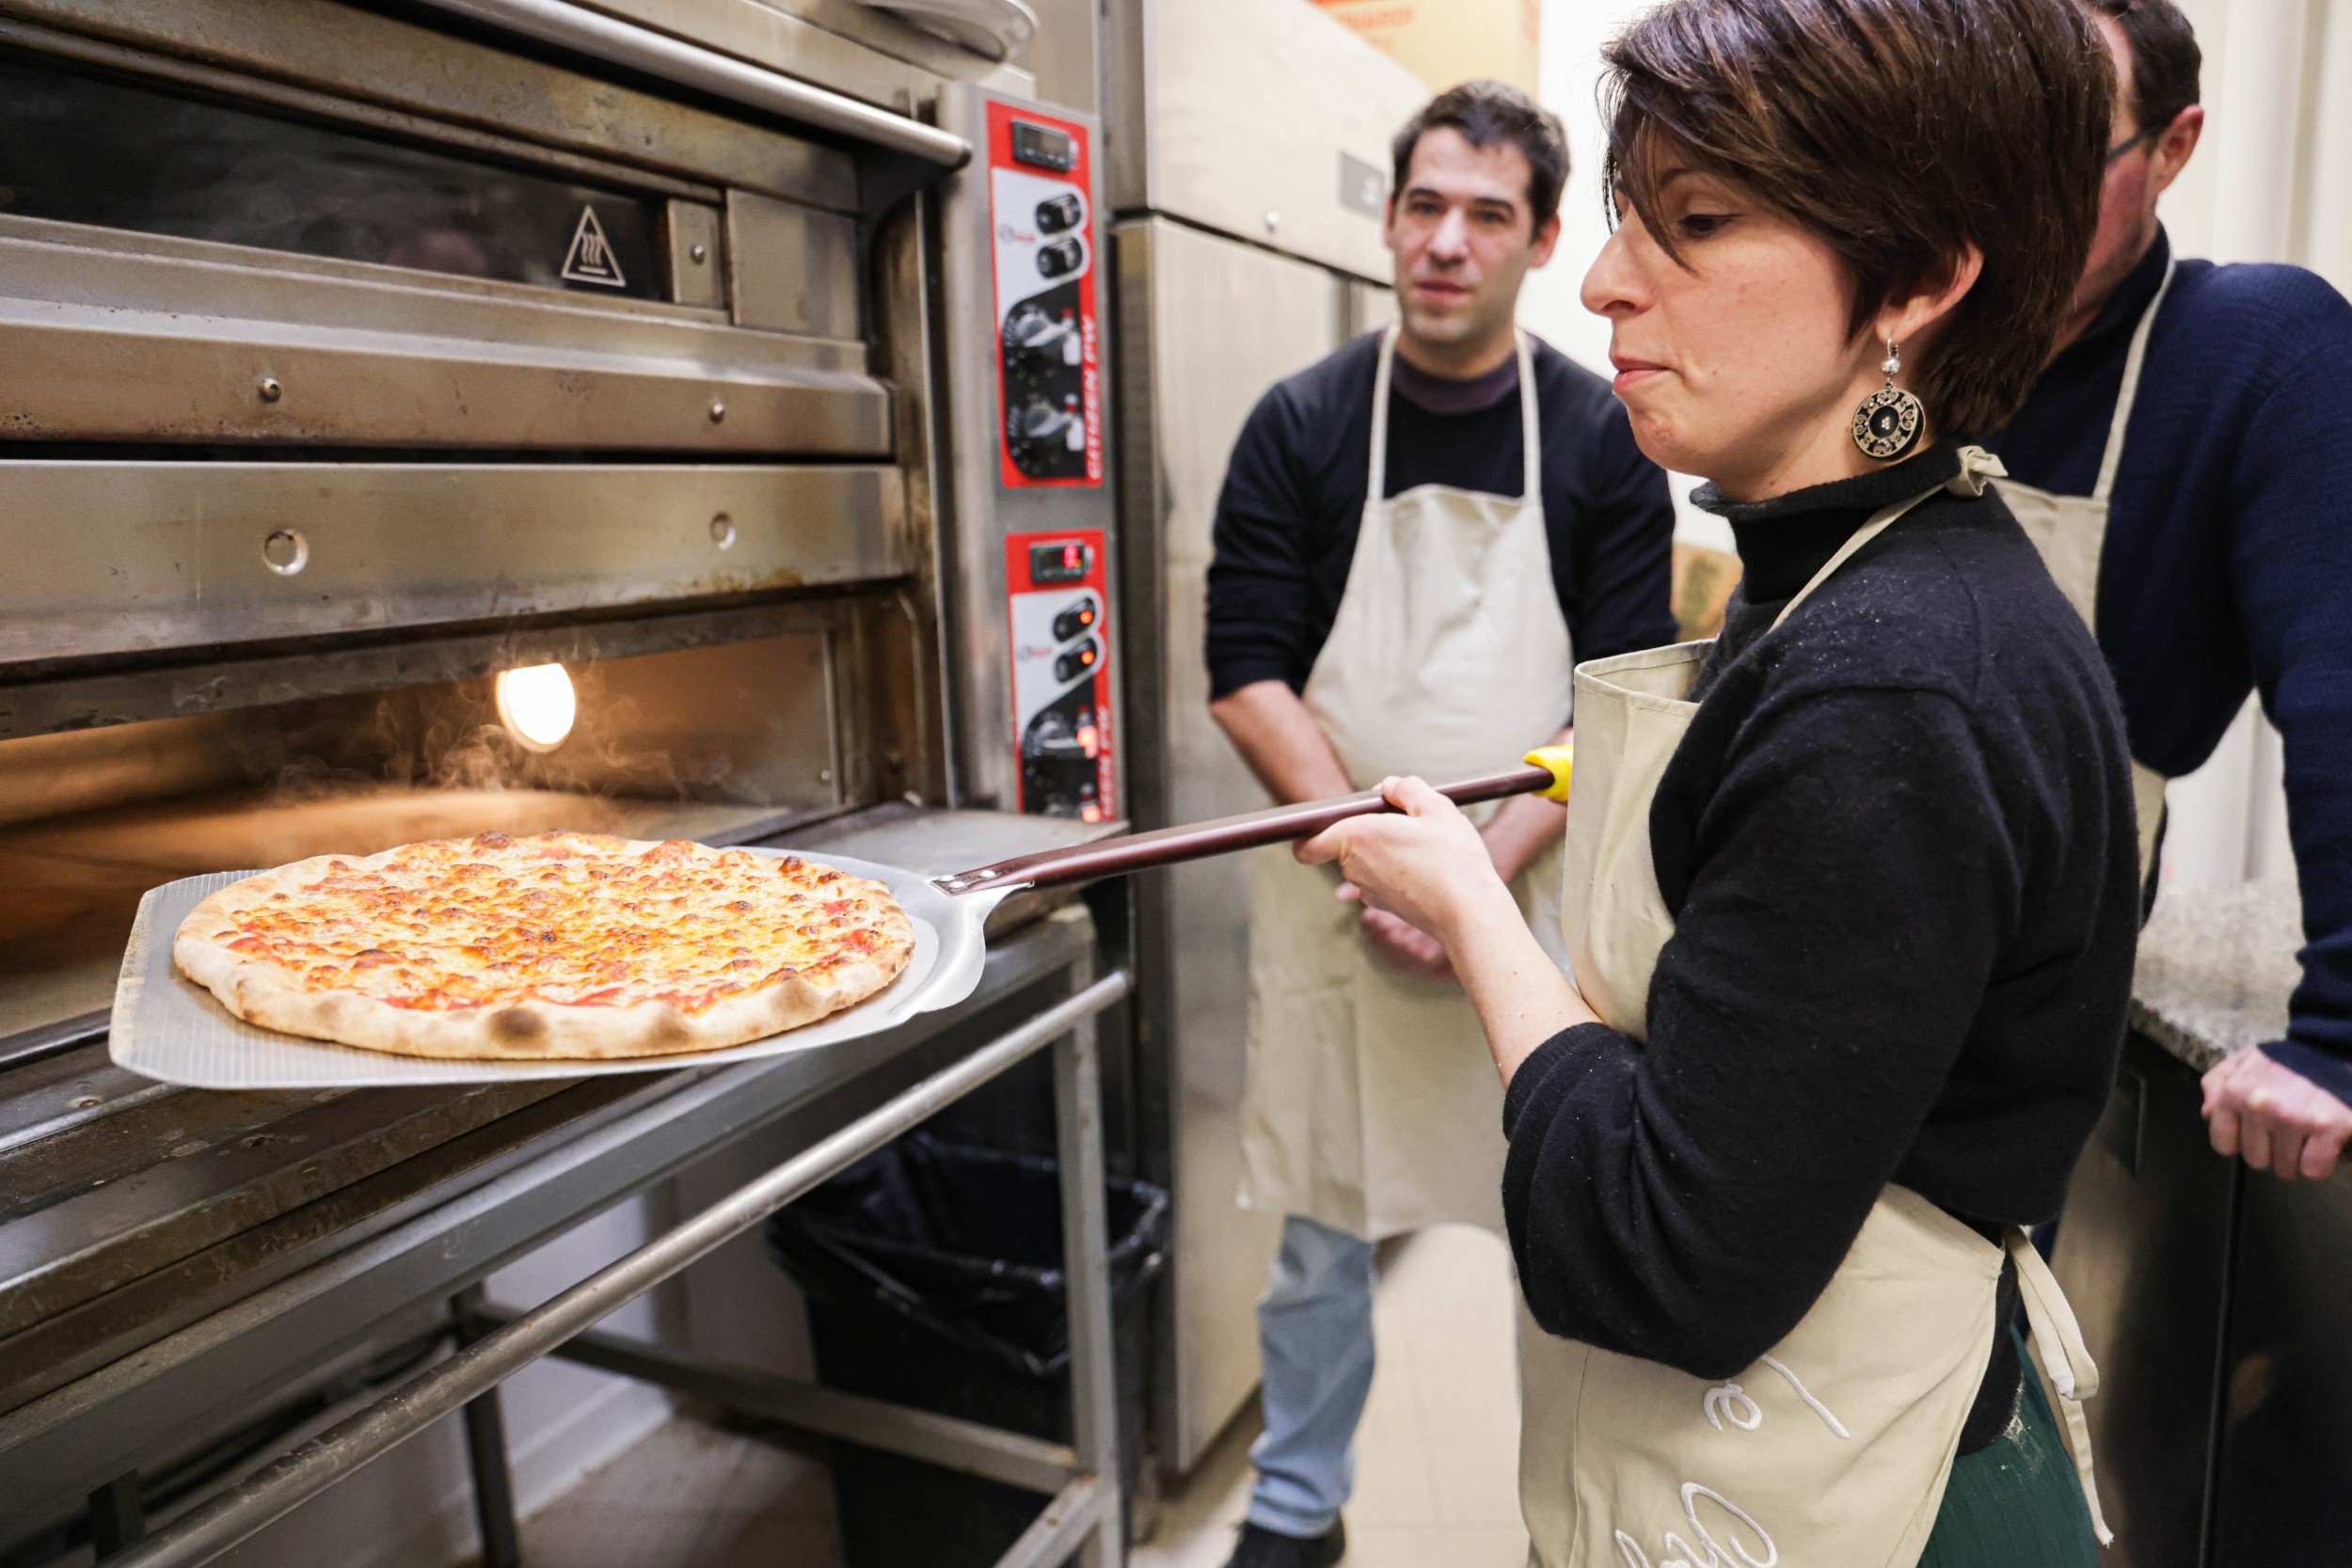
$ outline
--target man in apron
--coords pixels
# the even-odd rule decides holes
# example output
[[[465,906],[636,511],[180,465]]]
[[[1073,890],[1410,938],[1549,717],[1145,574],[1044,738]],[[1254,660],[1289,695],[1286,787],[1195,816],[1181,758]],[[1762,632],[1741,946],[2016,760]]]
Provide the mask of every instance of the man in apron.
[[[1396,772],[1438,777],[1493,767],[1559,735],[1570,716],[1572,660],[1669,642],[1672,508],[1662,473],[1640,454],[1609,385],[1513,327],[1520,281],[1551,255],[1567,152],[1558,121],[1511,87],[1474,82],[1433,100],[1398,136],[1389,224],[1401,320],[1271,390],[1239,436],[1219,506],[1206,618],[1214,714],[1268,790],[1283,801],[1344,794]],[[1432,1224],[1461,1221],[1501,1230],[1501,1093],[1477,1020],[1434,941],[1399,919],[1339,901],[1337,876],[1265,851],[1252,922],[1250,1030],[1242,1202],[1286,1217],[1282,1243],[1260,1312],[1266,1431],[1251,1452],[1259,1476],[1234,1568],[1331,1564],[1345,1549],[1338,1514],[1352,1483],[1352,1439],[1372,1379],[1373,1243]],[[1530,798],[1509,802],[1482,824],[1487,851],[1556,955],[1562,808]]]
[[[2153,871],[2166,780],[2196,769],[2210,756],[2252,688],[2283,738],[2289,816],[2308,942],[2285,1038],[2237,1053],[2208,1073],[2204,1087],[2215,1148],[2289,1180],[2328,1176],[2352,1128],[2352,307],[2314,273],[2288,266],[2176,261],[2156,214],[2157,199],[2194,153],[2202,125],[2196,36],[2171,0],[2088,0],[2117,65],[2119,93],[2098,234],[2059,347],[2015,421],[1993,443],[2011,476],[1999,489],[2093,629],[2113,673],[2129,727],[2141,815],[2143,868]]]

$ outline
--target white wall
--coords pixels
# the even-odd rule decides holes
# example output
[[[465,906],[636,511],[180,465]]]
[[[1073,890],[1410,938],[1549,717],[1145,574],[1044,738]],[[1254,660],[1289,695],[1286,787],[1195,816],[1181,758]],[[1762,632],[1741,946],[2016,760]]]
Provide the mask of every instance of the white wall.
[[[1599,50],[1610,35],[1644,7],[1641,0],[1543,0],[1539,97],[1564,120],[1570,143],[1571,171],[1561,207],[1562,235],[1550,266],[1531,276],[1522,293],[1519,317],[1524,325],[1597,373],[1607,375],[1608,323],[1583,310],[1578,297],[1582,277],[1609,235],[1601,200],[1599,174],[1604,139],[1595,105]]]
[[[1612,373],[1607,358],[1610,333],[1606,321],[1584,310],[1579,299],[1581,279],[1609,236],[1600,188],[1601,150],[1605,141],[1595,103],[1601,46],[1615,30],[1647,4],[1647,0],[1543,0],[1539,98],[1564,120],[1570,144],[1571,170],[1561,206],[1562,236],[1550,265],[1531,276],[1520,299],[1519,320],[1529,329],[1604,378]],[[1680,541],[1727,552],[1734,548],[1728,523],[1689,506],[1686,496],[1696,482],[1685,476],[1671,476],[1677,502],[1677,536]]]
[[[2352,294],[2352,0],[2178,0],[2197,29],[2205,56],[2202,82],[2209,124],[2203,145],[2161,209],[2178,254],[2227,261],[2283,261],[2310,266]],[[1597,181],[1602,132],[1595,103],[1599,47],[1647,0],[1543,0],[1541,97],[1567,124],[1573,163],[1558,251],[1550,267],[1532,277],[1519,310],[1522,323],[1574,357],[1606,375],[1607,326],[1581,309],[1577,287],[1607,235]],[[2173,784],[2164,875],[2167,883],[2207,884],[2292,878],[2278,736],[2250,702],[2205,768]],[[1731,548],[1727,526],[1683,506],[1677,537],[1718,549]]]

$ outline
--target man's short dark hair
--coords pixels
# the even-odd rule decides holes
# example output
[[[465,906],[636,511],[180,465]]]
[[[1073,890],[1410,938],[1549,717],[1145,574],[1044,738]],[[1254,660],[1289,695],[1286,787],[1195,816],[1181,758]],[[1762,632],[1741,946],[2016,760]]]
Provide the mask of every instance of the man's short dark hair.
[[[1538,232],[1557,213],[1570,161],[1566,138],[1560,119],[1516,87],[1492,80],[1473,80],[1448,89],[1430,101],[1398,133],[1392,144],[1393,170],[1392,197],[1403,194],[1414,150],[1424,133],[1441,128],[1454,130],[1478,150],[1508,142],[1521,150],[1530,166],[1528,200],[1533,217],[1532,232]]]
[[[2169,0],[2088,0],[2095,12],[2117,21],[2129,45],[2133,80],[2130,107],[2137,129],[2143,133],[2163,131],[2185,109],[2201,102],[2201,52],[2189,19]]]
[[[1883,306],[1947,284],[1974,245],[1982,270],[1914,366],[1912,383],[1940,437],[1968,437],[2002,428],[2024,403],[2062,322],[2092,242],[2113,109],[2114,65],[2088,13],[2072,0],[1671,0],[1639,15],[1604,51],[1603,118],[1610,134],[1605,185],[1620,210],[1629,206],[1669,256],[1682,257],[1677,235],[1659,219],[1663,171],[1680,163],[1716,176],[1820,237],[1840,259],[1851,285],[1849,333],[1858,338]]]

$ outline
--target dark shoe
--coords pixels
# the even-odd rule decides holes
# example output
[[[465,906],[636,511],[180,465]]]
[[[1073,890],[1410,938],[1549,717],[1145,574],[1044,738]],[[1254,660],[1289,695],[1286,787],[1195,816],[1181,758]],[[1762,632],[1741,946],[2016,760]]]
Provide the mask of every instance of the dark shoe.
[[[1337,1522],[1323,1535],[1307,1540],[1286,1535],[1246,1522],[1226,1568],[1331,1568],[1344,1558],[1346,1547],[1343,1522]]]

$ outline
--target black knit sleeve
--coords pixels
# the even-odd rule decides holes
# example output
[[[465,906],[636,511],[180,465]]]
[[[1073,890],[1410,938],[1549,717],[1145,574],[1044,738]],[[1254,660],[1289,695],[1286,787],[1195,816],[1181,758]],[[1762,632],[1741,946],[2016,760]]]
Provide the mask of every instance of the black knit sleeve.
[[[2018,899],[2014,852],[1969,719],[1952,697],[1917,689],[1850,689],[1819,693],[1755,718],[1707,811],[1704,857],[1653,977],[1645,1045],[1602,1024],[1568,1029],[1520,1066],[1506,1096],[1505,1211],[1521,1285],[1535,1319],[1549,1332],[1715,1378],[1738,1372],[1786,1335],[1818,1298],[1941,1093],[1961,1050]]]
[[[1308,538],[1310,493],[1298,465],[1300,416],[1287,387],[1278,387],[1262,398],[1244,425],[1229,464],[1213,527],[1214,556],[1207,574],[1205,651],[1213,701],[1251,683],[1277,678],[1301,690],[1313,662],[1307,618],[1311,590]]]
[[[2352,490],[2352,400],[2340,372],[2344,355],[2352,350],[2352,306],[2308,274],[2293,318],[2312,347],[2271,388],[2246,425],[2231,491],[2231,572],[2235,608],[2263,705],[2282,736],[2289,833],[2297,868],[2306,943],[2285,1038],[2265,1043],[2265,1052],[2352,1104],[2352,527],[2347,527],[2345,496]]]

